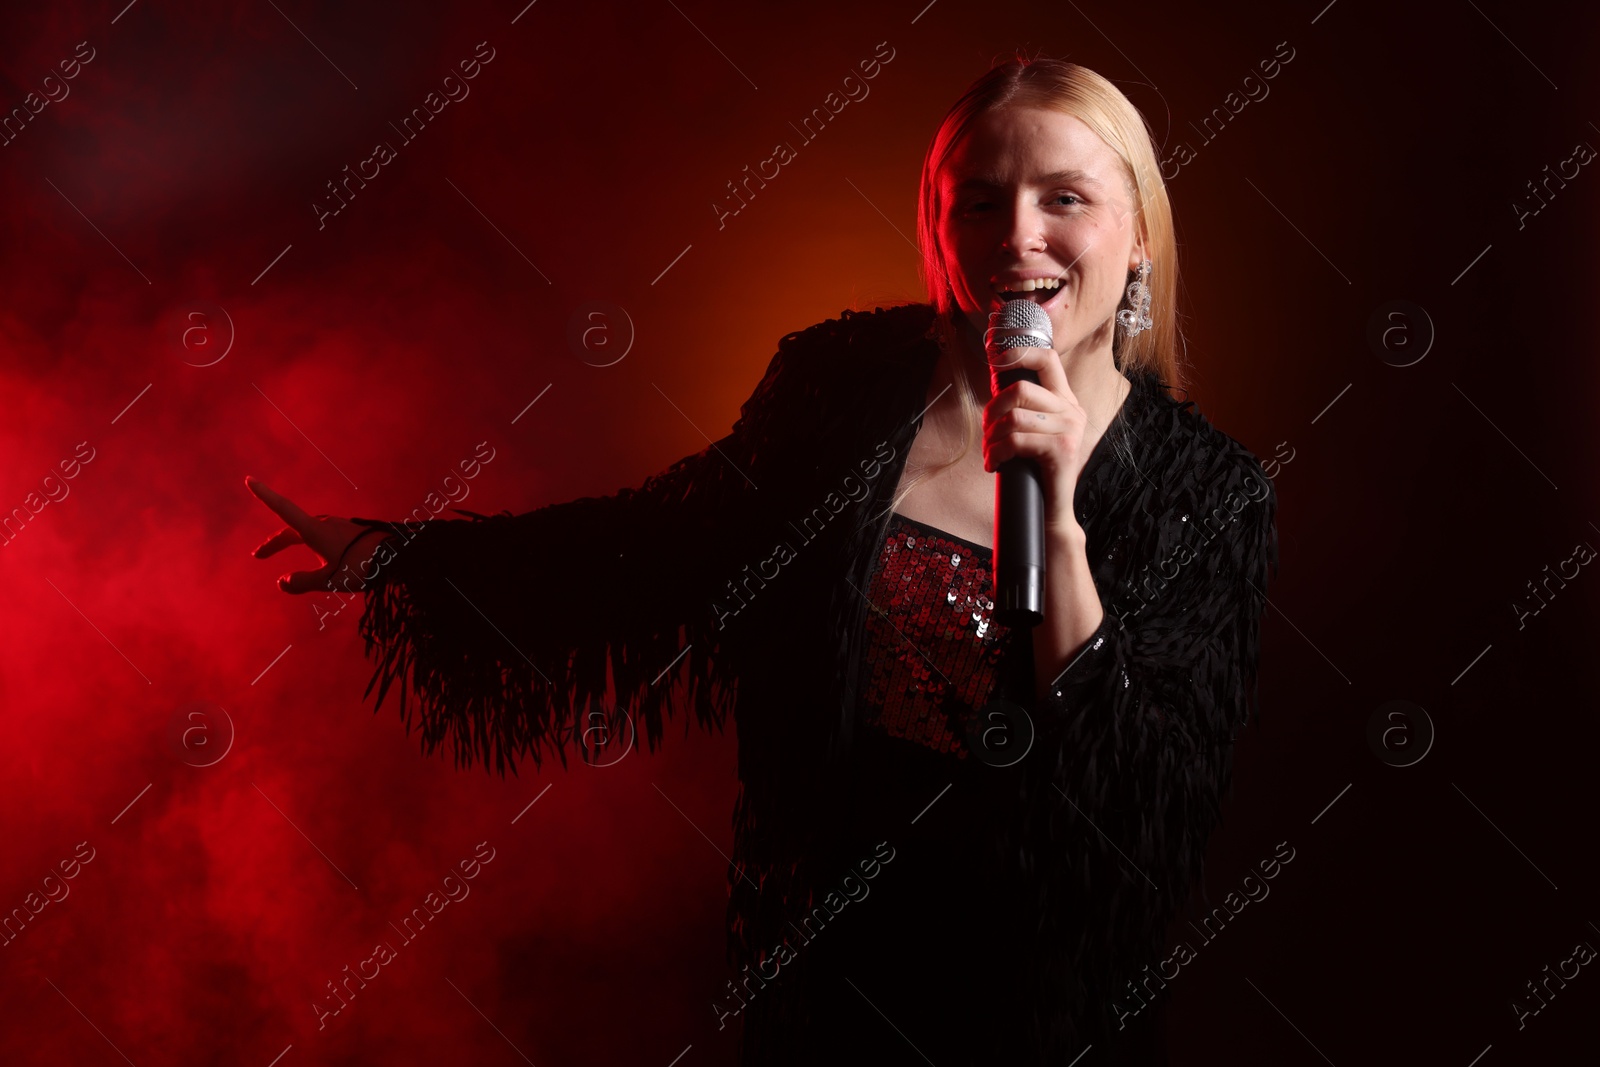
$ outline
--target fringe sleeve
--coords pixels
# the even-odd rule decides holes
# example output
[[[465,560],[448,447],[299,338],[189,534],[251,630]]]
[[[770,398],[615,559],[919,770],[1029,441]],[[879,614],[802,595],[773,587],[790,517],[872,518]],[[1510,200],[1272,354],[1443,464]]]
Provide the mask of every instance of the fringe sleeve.
[[[785,338],[729,435],[631,489],[544,506],[523,514],[483,514],[452,508],[468,518],[401,524],[361,518],[354,521],[395,531],[392,556],[369,581],[359,629],[376,667],[364,696],[377,687],[376,713],[391,685],[398,683],[400,714],[409,734],[416,712],[425,755],[452,738],[457,767],[480,763],[503,774],[525,755],[539,768],[552,749],[566,767],[566,742],[575,736],[586,760],[590,742],[626,745],[640,735],[653,751],[660,742],[670,687],[684,675],[695,718],[703,726],[721,728],[734,699],[731,674],[715,662],[721,635],[714,611],[721,561],[744,557],[733,540],[755,522],[727,523],[729,515],[753,520],[757,449],[774,435],[774,400],[789,386],[804,352],[793,333]],[[606,706],[608,667],[616,704],[626,716]]]
[[[1277,570],[1276,494],[1255,457],[1228,439],[1228,447],[1183,456],[1180,483],[1160,491],[1147,486],[1132,519],[1156,531],[1150,568],[1135,575],[1137,596],[1122,590],[1100,627],[1034,710],[1040,759],[1024,760],[1023,866],[1039,899],[1046,972],[1033,987],[1052,1001],[1041,1007],[1042,1016],[1077,1030],[1065,1040],[1087,1040],[1119,1030],[1126,1014],[1142,1010],[1127,984],[1163,958],[1166,930],[1201,874],[1204,853],[1231,778],[1233,738],[1259,710],[1256,685],[1260,625],[1270,569]],[[1208,520],[1215,539],[1203,539]]]

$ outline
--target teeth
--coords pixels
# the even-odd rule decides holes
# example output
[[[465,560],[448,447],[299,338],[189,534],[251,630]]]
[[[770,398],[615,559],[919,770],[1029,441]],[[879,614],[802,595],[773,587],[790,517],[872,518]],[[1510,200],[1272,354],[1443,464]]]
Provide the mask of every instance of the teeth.
[[[1013,292],[1029,292],[1039,289],[1055,289],[1060,287],[1060,279],[1043,278],[1024,280],[1010,287],[999,284],[995,285],[995,290],[1000,293]]]

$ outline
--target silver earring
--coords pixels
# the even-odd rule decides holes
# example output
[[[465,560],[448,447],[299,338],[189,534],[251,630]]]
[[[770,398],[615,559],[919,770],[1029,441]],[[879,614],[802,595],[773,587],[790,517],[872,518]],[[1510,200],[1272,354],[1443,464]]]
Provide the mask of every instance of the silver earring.
[[[1131,337],[1153,326],[1149,315],[1151,296],[1149,287],[1145,282],[1153,266],[1148,259],[1143,259],[1139,265],[1136,278],[1127,286],[1127,297],[1130,307],[1118,311],[1116,317],[1124,337]]]

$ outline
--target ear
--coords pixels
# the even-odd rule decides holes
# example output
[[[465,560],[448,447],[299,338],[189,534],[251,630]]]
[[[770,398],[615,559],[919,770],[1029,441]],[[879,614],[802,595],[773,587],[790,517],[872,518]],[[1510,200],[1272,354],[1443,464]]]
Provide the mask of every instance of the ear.
[[[1129,270],[1136,272],[1141,261],[1148,258],[1148,237],[1142,213],[1133,209],[1129,209],[1132,216],[1133,246],[1130,252]]]

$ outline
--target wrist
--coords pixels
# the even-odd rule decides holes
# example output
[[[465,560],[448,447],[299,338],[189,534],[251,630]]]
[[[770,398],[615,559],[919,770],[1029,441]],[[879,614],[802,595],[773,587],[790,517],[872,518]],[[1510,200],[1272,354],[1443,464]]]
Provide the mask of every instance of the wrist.
[[[370,565],[382,550],[383,542],[393,537],[391,531],[375,528],[356,535],[348,544],[336,563],[333,576],[330,580],[330,587],[337,583],[347,591],[363,591],[371,579],[376,576],[376,568]]]
[[[1045,536],[1047,544],[1066,549],[1086,549],[1087,534],[1075,518],[1069,518],[1060,522],[1047,522],[1045,528]]]

